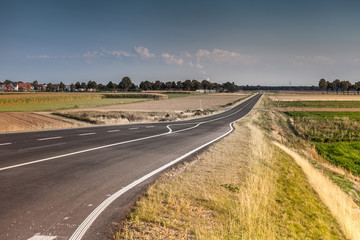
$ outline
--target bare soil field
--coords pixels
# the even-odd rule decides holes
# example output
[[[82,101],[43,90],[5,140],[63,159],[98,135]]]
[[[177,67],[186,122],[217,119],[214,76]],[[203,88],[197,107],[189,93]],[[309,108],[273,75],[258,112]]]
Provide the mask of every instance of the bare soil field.
[[[63,119],[57,118],[52,116],[48,116],[35,113],[25,113],[11,112],[9,113],[0,113],[0,132],[12,132],[25,131],[38,130],[49,129],[64,128],[77,127],[89,125],[85,123]]]
[[[338,95],[333,93],[329,94],[313,93],[308,93],[302,92],[300,93],[282,93],[272,94],[274,95],[269,94],[269,96],[270,100],[275,101],[360,101],[360,95],[354,95],[353,93],[349,95],[340,93]]]
[[[113,105],[91,108],[83,109],[81,110],[98,111],[136,111],[159,112],[171,112],[192,110],[203,109],[217,109],[228,104],[241,99],[245,98],[248,94],[223,94],[198,94],[186,97],[168,99],[156,101],[138,102],[139,103],[125,104]],[[68,110],[71,111],[78,111],[78,109],[74,110]]]
[[[116,118],[103,117],[102,119],[94,119],[102,125],[115,124],[121,124],[133,122],[168,121],[191,117],[195,113],[186,113],[187,110],[191,111],[199,109],[208,109],[217,110],[224,106],[249,96],[245,94],[199,94],[199,95],[161,100],[124,104],[111,105],[99,107],[85,108],[79,108],[63,111],[64,112],[80,113],[87,112],[106,112],[112,115],[114,114],[109,112],[120,112],[125,113],[125,118],[116,117]],[[52,112],[40,112],[36,113],[26,112],[6,112],[0,114],[0,132],[12,132],[38,130],[65,128],[89,126],[94,125],[83,121],[79,121],[59,116],[52,115]],[[157,114],[142,116],[151,112],[162,112],[162,115]],[[205,112],[201,115],[209,113]]]

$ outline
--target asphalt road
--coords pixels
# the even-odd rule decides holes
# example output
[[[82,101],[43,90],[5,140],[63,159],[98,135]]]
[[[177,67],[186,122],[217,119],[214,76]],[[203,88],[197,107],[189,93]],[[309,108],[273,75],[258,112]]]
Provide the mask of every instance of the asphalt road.
[[[168,167],[184,159],[193,153],[225,135],[231,131],[230,124],[248,114],[262,95],[258,94],[226,112],[202,118],[178,122],[171,122],[107,126],[4,134],[0,135],[0,239],[29,239],[33,240],[46,239],[103,239],[109,232],[111,225],[140,192],[162,171]]]

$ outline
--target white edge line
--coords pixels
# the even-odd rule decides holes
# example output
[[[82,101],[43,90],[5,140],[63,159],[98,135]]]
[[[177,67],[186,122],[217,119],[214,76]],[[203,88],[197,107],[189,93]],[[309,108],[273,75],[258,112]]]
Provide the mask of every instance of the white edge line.
[[[0,146],[9,145],[13,143],[11,143],[1,143]]]
[[[43,141],[48,140],[59,139],[63,137],[59,136],[57,137],[51,137],[38,139],[38,141]]]
[[[69,240],[81,240],[90,226],[103,211],[115,200],[123,194],[137,185],[160,172],[173,165],[184,159],[192,154],[209,145],[230,134],[233,130],[233,123],[247,116],[253,109],[256,104],[256,102],[248,113],[242,117],[234,121],[229,124],[230,130],[224,134],[198,147],[176,159],[149,173],[131,183],[118,191],[103,201],[97,208],[93,210],[90,214],[79,226],[70,238]],[[258,100],[259,101],[260,97]]]
[[[24,163],[14,165],[1,168],[0,167],[0,171],[2,171],[10,169],[19,167],[33,164],[43,162],[60,158],[88,152],[96,150],[102,149],[119,145],[121,145],[138,141],[144,140],[161,136],[173,133],[180,132],[192,129],[198,126],[203,123],[206,123],[206,120],[205,122],[201,122],[199,123],[195,126],[188,128],[176,131],[173,131],[170,127],[172,124],[166,126],[169,130],[168,132],[160,134],[145,137],[136,139],[128,140],[129,141],[120,142],[102,146],[97,147],[83,150],[65,154],[60,155],[42,159]],[[252,111],[253,107],[249,112],[248,114]],[[208,121],[216,121],[213,119]],[[224,117],[222,117],[218,119],[222,119]],[[245,105],[241,110],[246,106],[247,105]],[[246,115],[244,117],[248,115],[246,113]],[[236,113],[238,112],[237,110]],[[232,115],[235,113],[231,114]]]
[[[59,131],[68,130],[85,129],[94,128],[113,127],[117,127],[120,125],[118,124],[113,124],[115,125],[97,126],[92,126],[78,127],[70,128],[52,129],[40,130],[30,131],[10,132],[4,133],[0,133],[0,136],[3,135],[17,134],[24,133],[33,133],[42,132]],[[238,103],[233,107],[225,111],[221,112],[211,115],[211,116],[215,116],[226,112],[239,105],[260,93],[256,93],[258,94],[248,94],[250,95],[244,98]],[[149,122],[145,123],[137,123],[119,124],[122,126],[143,125],[148,124],[161,124],[164,122]],[[197,119],[206,118],[210,116],[203,116],[204,117],[195,118]],[[169,123],[176,123],[176,121],[169,121]],[[188,120],[183,120],[185,121],[192,120],[190,119],[186,119]]]
[[[78,134],[78,136],[82,136],[91,135],[97,134],[94,132],[90,132],[92,133],[88,133]]]

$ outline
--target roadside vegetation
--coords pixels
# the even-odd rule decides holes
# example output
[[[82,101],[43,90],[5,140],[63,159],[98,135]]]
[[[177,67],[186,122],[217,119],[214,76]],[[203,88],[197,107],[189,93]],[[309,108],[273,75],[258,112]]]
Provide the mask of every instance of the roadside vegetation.
[[[271,101],[269,105],[273,107],[288,108],[360,108],[360,101]]]
[[[198,155],[192,162],[184,164],[170,171],[160,178],[145,194],[137,203],[129,217],[114,235],[114,239],[343,239],[350,238],[336,219],[323,204],[319,196],[309,184],[307,177],[291,157],[271,142],[275,139],[282,139],[272,135],[277,129],[275,129],[278,119],[268,111],[257,111],[251,113],[248,117],[235,124],[235,131],[224,139],[213,145],[206,151]],[[286,132],[296,138],[289,128]]]

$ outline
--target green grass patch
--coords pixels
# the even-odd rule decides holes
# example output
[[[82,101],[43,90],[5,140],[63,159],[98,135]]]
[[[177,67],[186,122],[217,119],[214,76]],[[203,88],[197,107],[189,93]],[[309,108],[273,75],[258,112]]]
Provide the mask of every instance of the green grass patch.
[[[290,108],[360,108],[360,101],[282,101],[278,102],[276,101],[272,101],[268,103],[273,107]]]
[[[356,120],[360,120],[360,112],[356,112],[340,111],[342,112],[332,111],[286,111],[288,112],[283,112],[287,115],[294,118],[310,117],[313,118],[326,119],[345,118]]]
[[[186,97],[191,96],[191,94],[186,93],[180,94],[182,93],[168,93],[164,94],[167,95],[169,99],[173,98]]]
[[[107,105],[131,103],[136,102],[145,101],[148,99],[132,98],[103,98],[105,99],[83,100],[72,101],[56,102],[34,103],[27,104],[5,105],[0,105],[0,112],[16,112],[35,111],[33,112],[40,111],[50,111],[55,110],[68,109],[82,107],[95,107]]]
[[[338,166],[340,166],[357,175],[360,175],[360,142],[338,142],[334,143],[316,143],[315,147],[319,154],[332,163]]]
[[[300,168],[289,155],[277,150],[275,156],[277,160],[273,166],[275,171],[278,175],[277,179],[276,194],[276,203],[273,209],[274,223],[276,223],[278,239],[344,239],[335,220],[326,207],[322,204],[320,199],[316,192],[310,186],[306,177]]]
[[[299,135],[311,141],[318,142],[332,142],[355,141],[360,141],[360,112],[284,112],[293,119],[293,123],[294,129]]]

